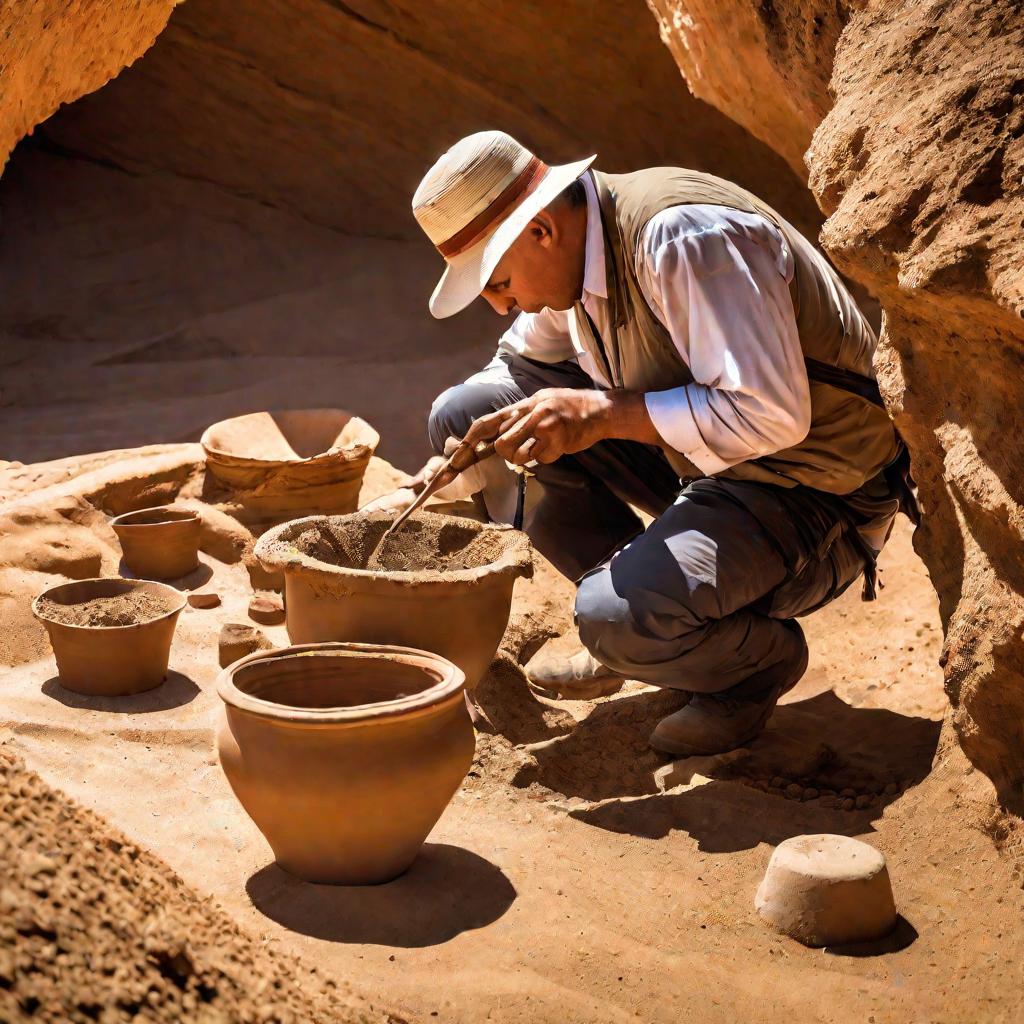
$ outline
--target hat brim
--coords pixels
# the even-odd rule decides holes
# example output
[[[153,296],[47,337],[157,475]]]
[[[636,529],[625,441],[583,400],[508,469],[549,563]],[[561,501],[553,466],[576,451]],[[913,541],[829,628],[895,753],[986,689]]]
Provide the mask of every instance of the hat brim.
[[[469,249],[451,258],[430,299],[429,310],[435,318],[441,319],[454,315],[468,306],[483,291],[497,264],[534,217],[585,171],[592,165],[596,155],[574,163],[550,167],[536,188],[490,233]]]

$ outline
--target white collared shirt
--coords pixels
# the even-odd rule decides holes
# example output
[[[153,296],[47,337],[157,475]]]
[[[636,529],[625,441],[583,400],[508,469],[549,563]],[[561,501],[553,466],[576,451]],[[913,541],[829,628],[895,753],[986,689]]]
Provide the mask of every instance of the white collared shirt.
[[[779,229],[763,217],[713,205],[683,205],[669,208],[654,217],[644,230],[638,280],[651,309],[668,332],[695,381],[683,387],[647,393],[645,401],[654,426],[665,442],[709,476],[733,465],[791,447],[805,437],[810,425],[810,394],[789,286],[794,272],[793,257]],[[517,353],[543,363],[575,359],[599,388],[610,385],[576,336],[575,318],[570,311],[545,310],[536,314],[522,313],[500,339],[498,353]],[[587,196],[587,228],[582,302],[602,336],[607,336],[609,317],[604,241],[596,191],[590,175],[583,175]]]

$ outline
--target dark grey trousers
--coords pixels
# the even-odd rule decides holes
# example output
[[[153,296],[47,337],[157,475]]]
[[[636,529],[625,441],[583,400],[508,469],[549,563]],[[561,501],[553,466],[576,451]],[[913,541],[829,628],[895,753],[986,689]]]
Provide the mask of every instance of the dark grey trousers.
[[[600,662],[632,679],[692,692],[730,692],[738,697],[756,693],[760,674],[802,659],[803,648],[795,649],[793,617],[810,612],[842,593],[863,572],[863,558],[840,502],[812,490],[707,478],[683,485],[658,448],[627,441],[607,441],[550,465],[537,467],[524,527],[536,547],[565,575],[579,582],[575,608],[581,639]],[[545,387],[594,387],[575,363],[544,364],[507,355],[465,383],[445,391],[434,403],[428,426],[433,447],[440,453],[448,436],[462,437],[475,418],[513,403]],[[506,520],[515,477],[499,468],[482,496],[492,518]],[[645,532],[630,504],[656,517]]]

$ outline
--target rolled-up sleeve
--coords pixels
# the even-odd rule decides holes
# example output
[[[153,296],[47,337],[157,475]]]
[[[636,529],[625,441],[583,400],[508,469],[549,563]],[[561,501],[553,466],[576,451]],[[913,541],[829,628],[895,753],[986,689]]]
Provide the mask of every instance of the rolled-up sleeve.
[[[793,274],[792,257],[778,228],[762,217],[717,207],[679,206],[660,213],[646,228],[638,268],[641,287],[695,380],[690,385],[647,394],[645,400],[653,424],[667,444],[684,455],[708,476],[738,463],[783,450],[802,441],[810,427],[810,391],[788,283]]]

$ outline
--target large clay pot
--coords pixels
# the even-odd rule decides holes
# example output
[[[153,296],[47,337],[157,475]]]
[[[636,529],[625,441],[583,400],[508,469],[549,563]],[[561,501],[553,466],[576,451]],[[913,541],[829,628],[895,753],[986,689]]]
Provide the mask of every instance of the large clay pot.
[[[525,534],[505,527],[422,511],[400,529],[414,531],[424,524],[446,523],[470,536],[482,532],[495,534],[495,555],[481,565],[452,571],[416,570],[391,572],[344,565],[345,556],[325,544],[309,549],[304,540],[321,528],[344,539],[347,530],[363,534],[363,548],[377,539],[391,522],[386,513],[307,517],[275,528],[259,539],[253,553],[268,570],[284,572],[287,633],[293,643],[337,641],[396,644],[432,651],[454,662],[465,673],[467,689],[473,690],[491,662],[507,626],[515,581],[532,573],[530,546]]]
[[[257,516],[273,521],[317,512],[350,512],[356,508],[363,477],[380,437],[368,423],[338,408],[253,413],[213,423],[200,438],[207,458],[207,469],[213,477],[232,491],[235,498]]]
[[[77,581],[50,587],[33,601],[32,612],[46,627],[54,653],[61,684],[74,692],[95,696],[124,696],[143,692],[159,686],[166,677],[172,640],[178,617],[186,602],[185,594],[163,583],[110,578]],[[152,618],[127,625],[74,625],[58,622],[47,616],[45,599],[65,606],[82,604],[95,598],[125,595],[134,592],[148,594],[166,610]]]
[[[218,691],[225,705],[217,740],[221,764],[237,798],[270,843],[279,866],[306,881],[337,884],[372,884],[391,880],[408,868],[470,768],[474,750],[474,733],[463,696],[464,678],[456,666],[434,654],[400,647],[332,643],[300,646],[252,654],[230,665],[218,678]]]
[[[163,506],[125,513],[113,519],[111,524],[119,540],[125,564],[135,575],[148,579],[177,579],[195,570],[199,565],[198,552],[202,525],[198,514],[190,510]]]

